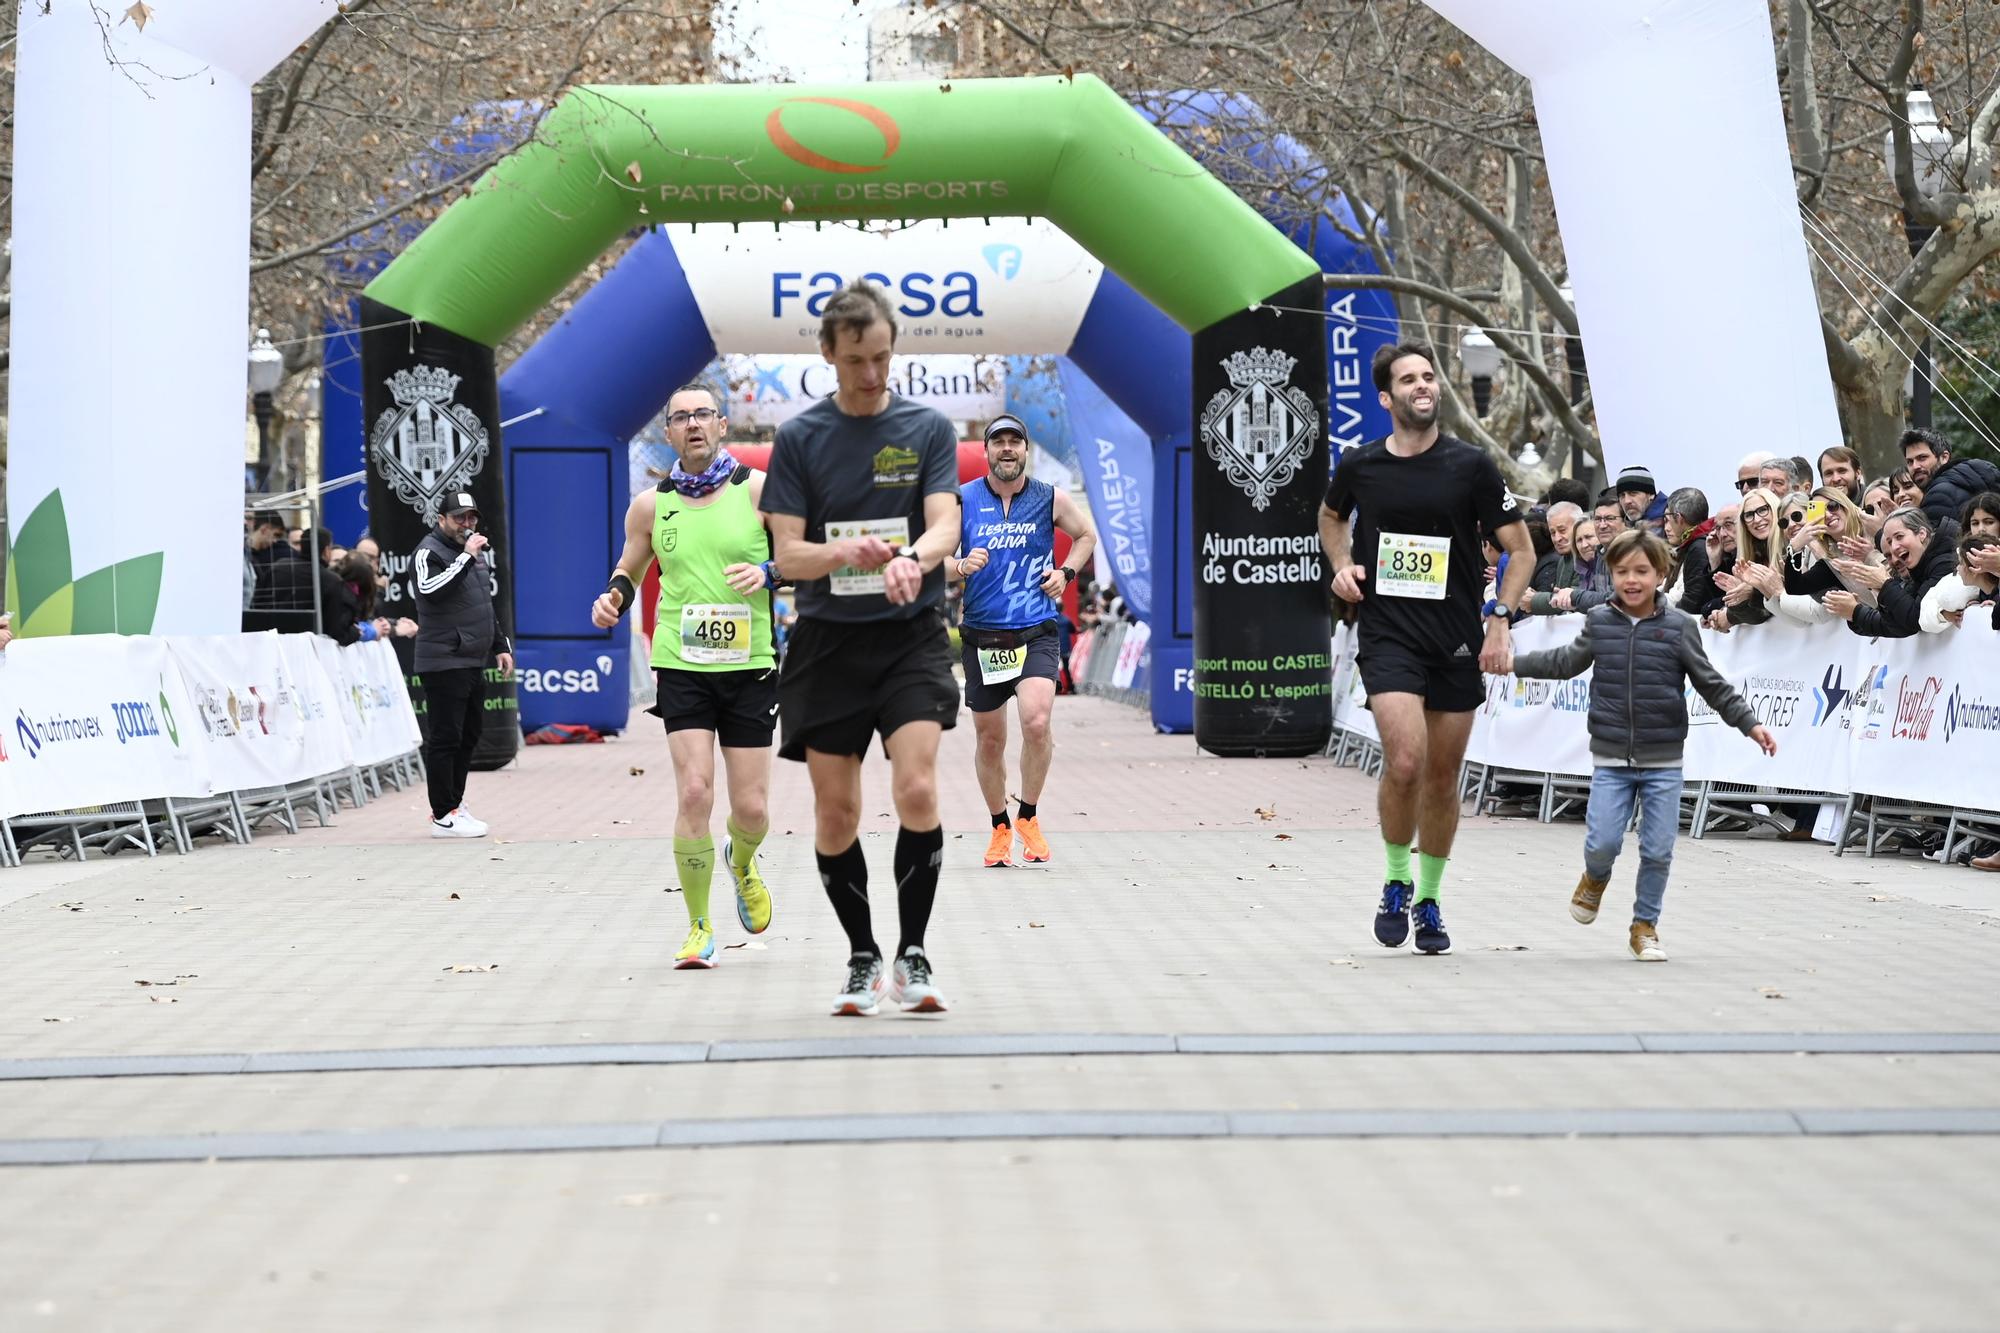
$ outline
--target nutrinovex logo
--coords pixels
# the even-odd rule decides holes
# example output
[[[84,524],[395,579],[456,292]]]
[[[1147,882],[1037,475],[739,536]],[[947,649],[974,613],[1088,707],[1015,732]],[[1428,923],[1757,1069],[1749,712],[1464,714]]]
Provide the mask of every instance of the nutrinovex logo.
[[[883,170],[900,145],[900,129],[895,120],[877,107],[852,99],[823,97],[788,98],[772,110],[765,122],[766,132],[772,143],[790,159],[813,169],[842,174],[867,174]],[[873,163],[840,160],[808,148],[788,131],[784,122],[785,108],[799,104],[828,106],[851,113],[865,121],[879,132],[883,141],[881,160]]]

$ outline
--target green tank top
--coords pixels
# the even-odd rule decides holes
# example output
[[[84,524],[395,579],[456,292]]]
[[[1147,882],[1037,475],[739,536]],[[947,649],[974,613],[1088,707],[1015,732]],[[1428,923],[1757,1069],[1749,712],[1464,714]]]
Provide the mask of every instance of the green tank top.
[[[743,595],[731,589],[722,572],[734,563],[760,564],[771,557],[768,535],[758,516],[747,482],[725,485],[710,504],[693,508],[668,484],[657,488],[652,544],[662,574],[651,666],[704,673],[772,669],[775,665],[769,589]]]

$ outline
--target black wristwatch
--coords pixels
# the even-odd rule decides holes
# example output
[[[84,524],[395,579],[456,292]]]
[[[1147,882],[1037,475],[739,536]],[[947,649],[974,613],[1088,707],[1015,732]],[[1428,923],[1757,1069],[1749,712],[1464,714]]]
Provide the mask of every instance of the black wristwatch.
[[[1066,565],[1058,566],[1065,578],[1065,585],[1073,584],[1079,572],[1075,569]]]

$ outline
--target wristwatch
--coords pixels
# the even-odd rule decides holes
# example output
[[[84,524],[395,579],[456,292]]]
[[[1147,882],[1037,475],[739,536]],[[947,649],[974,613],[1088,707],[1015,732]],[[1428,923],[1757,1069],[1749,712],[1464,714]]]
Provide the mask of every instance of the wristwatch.
[[[1482,608],[1482,618],[1503,617],[1511,620],[1511,613],[1495,598],[1486,600]]]
[[[1075,569],[1066,565],[1058,566],[1064,576],[1066,586],[1073,583],[1079,572]]]

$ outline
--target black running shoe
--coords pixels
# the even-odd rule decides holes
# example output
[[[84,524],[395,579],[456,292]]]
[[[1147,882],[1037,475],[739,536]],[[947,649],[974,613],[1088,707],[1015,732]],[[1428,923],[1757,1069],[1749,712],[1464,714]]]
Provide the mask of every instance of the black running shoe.
[[[1401,881],[1386,882],[1374,925],[1375,938],[1385,947],[1396,948],[1402,946],[1408,937],[1412,885]]]
[[[1436,899],[1416,902],[1412,910],[1415,927],[1414,947],[1418,952],[1426,954],[1442,954],[1450,952],[1451,942],[1443,922],[1441,910]]]

